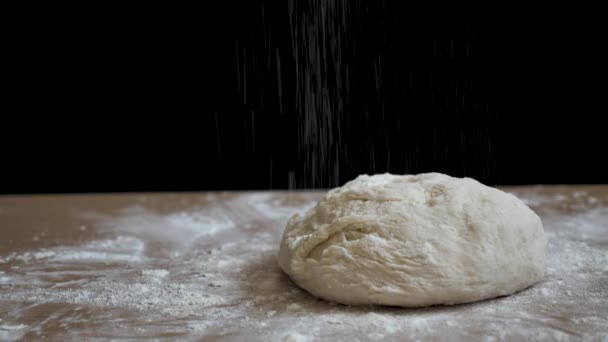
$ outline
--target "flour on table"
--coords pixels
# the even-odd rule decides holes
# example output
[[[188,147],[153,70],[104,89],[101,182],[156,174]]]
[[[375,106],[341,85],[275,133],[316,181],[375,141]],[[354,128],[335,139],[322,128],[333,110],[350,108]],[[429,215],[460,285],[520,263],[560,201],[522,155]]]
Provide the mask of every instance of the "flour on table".
[[[544,204],[535,209],[542,218],[548,239],[547,272],[542,282],[515,295],[467,305],[406,309],[387,307],[351,307],[324,302],[297,288],[279,269],[276,258],[278,240],[287,219],[295,213],[308,210],[323,194],[294,194],[291,200],[277,200],[274,195],[244,194],[224,200],[221,194],[206,195],[207,206],[175,210],[165,215],[147,209],[144,202],[127,209],[117,216],[92,215],[86,231],[90,240],[0,256],[0,307],[12,307],[0,319],[0,339],[39,339],[48,323],[61,328],[64,335],[55,338],[69,340],[86,333],[105,338],[151,338],[161,335],[176,339],[200,339],[204,335],[238,341],[340,340],[348,330],[349,340],[402,340],[403,336],[423,340],[433,336],[449,336],[453,340],[481,339],[477,332],[484,331],[486,340],[556,340],[569,338],[587,340],[608,334],[608,278],[606,243],[608,228],[608,198],[591,197],[587,194],[578,195],[585,208],[576,203],[568,216],[559,215],[551,208],[569,204],[573,196],[562,194],[567,198],[518,191],[517,196],[524,199],[529,195]],[[52,314],[32,323],[23,321],[23,317],[36,317],[45,307]],[[134,314],[141,318],[136,324],[127,318]],[[69,304],[59,312],[55,304]]]
[[[10,324],[0,319],[0,340],[4,341],[17,340],[21,339],[27,331],[28,326],[23,324]]]
[[[0,284],[4,284],[9,283],[9,282],[11,279],[10,277],[6,276],[6,272],[2,271],[0,271]]]

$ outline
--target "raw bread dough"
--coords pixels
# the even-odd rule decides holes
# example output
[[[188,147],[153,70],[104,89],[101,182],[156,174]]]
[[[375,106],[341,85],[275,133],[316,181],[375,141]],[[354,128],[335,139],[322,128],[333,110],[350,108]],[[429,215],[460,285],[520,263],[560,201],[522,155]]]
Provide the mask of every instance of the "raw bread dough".
[[[302,216],[296,214],[288,222],[282,238],[279,255],[279,265],[299,286],[318,297],[345,304],[379,304],[405,307],[464,303],[511,294],[543,279],[546,242],[540,218],[521,201],[512,195],[484,185],[470,178],[455,178],[435,172],[416,175],[362,175],[340,188],[333,189],[313,208]]]

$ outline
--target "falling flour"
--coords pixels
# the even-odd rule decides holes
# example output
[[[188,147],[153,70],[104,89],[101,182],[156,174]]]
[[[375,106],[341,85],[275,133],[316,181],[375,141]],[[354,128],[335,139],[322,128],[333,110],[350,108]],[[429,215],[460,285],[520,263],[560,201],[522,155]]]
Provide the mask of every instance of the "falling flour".
[[[58,330],[55,337],[59,339],[96,336],[100,338],[141,338],[163,336],[177,339],[208,337],[243,340],[311,341],[321,339],[378,340],[423,339],[435,336],[448,336],[455,340],[480,339],[542,339],[595,338],[608,335],[608,252],[608,199],[584,193],[546,195],[541,190],[515,192],[541,215],[549,241],[547,275],[541,283],[514,295],[469,305],[407,309],[384,307],[348,307],[318,300],[294,286],[280,270],[276,260],[278,241],[287,217],[312,207],[323,193],[246,193],[233,196],[207,195],[205,206],[176,210],[162,214],[141,204],[127,208],[118,215],[86,214],[89,240],[0,256],[0,340],[43,336],[51,321]],[[42,308],[52,308],[48,317],[32,318]],[[571,211],[563,215],[564,207]]]

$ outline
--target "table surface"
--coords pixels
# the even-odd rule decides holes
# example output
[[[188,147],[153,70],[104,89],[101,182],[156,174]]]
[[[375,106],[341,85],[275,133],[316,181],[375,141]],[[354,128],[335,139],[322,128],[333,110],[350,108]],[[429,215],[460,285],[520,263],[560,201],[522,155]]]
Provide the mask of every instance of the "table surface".
[[[278,268],[276,258],[279,239],[288,217],[311,207],[325,193],[321,191],[289,192],[246,192],[0,196],[0,340],[94,340],[147,338],[191,340],[298,341],[321,340],[410,340],[423,339],[480,340],[580,339],[606,341],[608,334],[608,186],[543,186],[502,188],[521,198],[541,216],[549,242],[547,272],[543,281],[514,295],[471,304],[413,309],[374,306],[350,307],[318,300],[295,286]]]

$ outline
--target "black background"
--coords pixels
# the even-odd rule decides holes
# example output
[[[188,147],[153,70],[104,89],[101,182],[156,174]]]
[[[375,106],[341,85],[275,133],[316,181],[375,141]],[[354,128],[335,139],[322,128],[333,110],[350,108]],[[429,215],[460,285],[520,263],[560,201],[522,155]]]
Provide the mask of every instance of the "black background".
[[[251,1],[200,10],[166,11],[162,8],[103,12],[96,10],[14,26],[9,34],[11,40],[8,89],[4,94],[0,193],[198,190],[322,188],[338,186],[362,173],[415,173],[433,171],[476,178],[487,184],[607,183],[605,109],[603,78],[598,67],[601,47],[593,21],[511,17],[506,20],[487,14],[482,21],[453,16],[420,20],[418,13],[396,1],[311,1],[300,1],[290,14],[289,2]],[[326,35],[326,59],[340,51],[341,61],[320,73],[305,68],[306,43],[294,54],[293,30],[303,30],[293,23],[318,14],[322,5],[331,14],[328,4],[347,6],[348,15],[326,20],[346,20],[339,43],[331,34]],[[322,78],[332,113],[306,111],[298,95],[302,74]],[[306,134],[306,124],[314,123],[315,135]],[[339,97],[343,105],[339,110],[335,105]],[[344,72],[336,77],[336,68]]]

